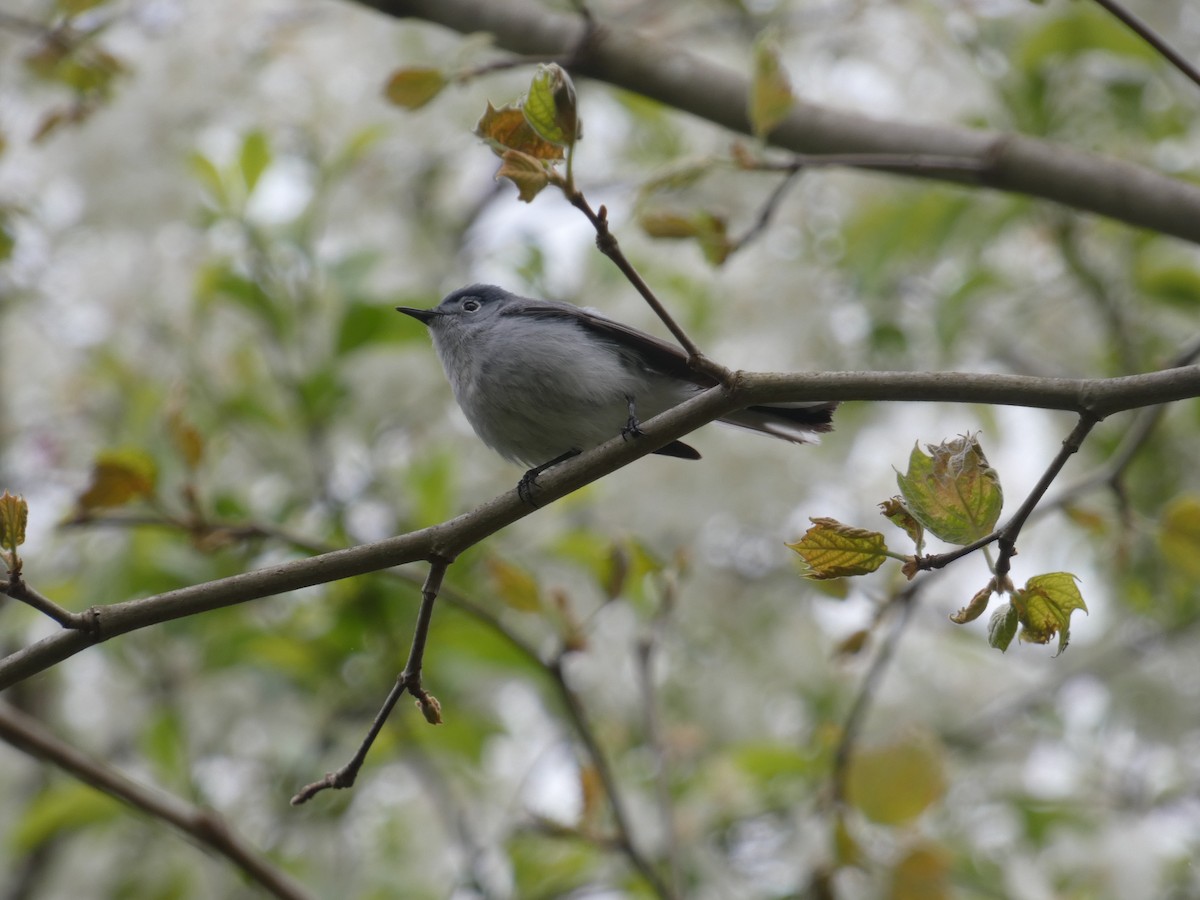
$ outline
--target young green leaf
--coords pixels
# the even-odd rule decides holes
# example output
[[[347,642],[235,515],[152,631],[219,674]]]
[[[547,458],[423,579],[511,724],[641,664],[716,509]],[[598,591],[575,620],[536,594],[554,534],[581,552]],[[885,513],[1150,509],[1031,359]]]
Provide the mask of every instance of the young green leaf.
[[[751,85],[748,112],[753,132],[757,137],[764,137],[788,115],[795,102],[788,77],[779,60],[779,49],[773,33],[769,29],[760,35],[754,46],[754,72]]]
[[[552,63],[538,66],[522,108],[526,120],[536,133],[545,140],[561,147],[573,145],[580,136],[575,90],[569,75],[559,65]]]
[[[1036,643],[1048,643],[1057,632],[1059,637],[1058,652],[1063,652],[1069,641],[1069,625],[1071,613],[1077,609],[1087,612],[1087,607],[1078,589],[1076,577],[1070,573],[1058,572],[1035,576],[1029,579],[1024,588],[1014,593],[1012,602],[1022,625],[1020,640]]]
[[[23,497],[11,495],[6,489],[0,497],[0,548],[14,554],[20,545],[24,543],[28,516],[28,506]]]
[[[639,224],[650,237],[669,239],[691,238],[696,240],[709,263],[717,267],[726,260],[732,248],[732,243],[728,236],[725,219],[710,212],[701,210],[688,215],[664,211],[652,211],[644,213],[639,217]]]
[[[988,624],[988,642],[991,647],[998,649],[1002,652],[1006,651],[1016,633],[1019,622],[1017,610],[1010,604],[1006,604],[993,612]]]
[[[396,70],[388,79],[383,92],[386,99],[394,105],[410,110],[417,110],[430,102],[448,85],[448,80],[444,73],[434,68],[410,67]]]
[[[907,509],[926,529],[941,539],[953,544],[966,545],[991,533],[1000,515],[1003,497],[997,473],[989,465],[975,436],[962,436],[936,446],[927,445],[928,455],[915,446],[910,456],[908,472],[896,476]]]
[[[866,574],[875,571],[891,554],[885,544],[883,534],[849,526],[830,518],[812,518],[813,526],[797,542],[786,545],[798,554],[811,569],[807,577],[819,580]]]
[[[253,192],[261,176],[271,163],[272,156],[268,139],[262,131],[253,130],[243,140],[239,158],[239,167],[247,192]]]

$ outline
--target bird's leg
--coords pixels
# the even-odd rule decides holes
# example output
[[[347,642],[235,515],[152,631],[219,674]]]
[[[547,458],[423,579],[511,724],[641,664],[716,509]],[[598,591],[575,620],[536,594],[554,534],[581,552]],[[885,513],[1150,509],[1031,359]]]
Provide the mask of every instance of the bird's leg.
[[[628,419],[621,433],[625,440],[642,436],[644,433],[641,429],[639,420],[636,414],[636,406],[634,397],[631,395],[626,395],[628,407]]]
[[[579,454],[580,450],[572,449],[544,463],[529,469],[522,477],[517,486],[519,497],[531,506],[536,508],[538,504],[534,501],[532,492],[538,477],[541,473],[558,464]]]

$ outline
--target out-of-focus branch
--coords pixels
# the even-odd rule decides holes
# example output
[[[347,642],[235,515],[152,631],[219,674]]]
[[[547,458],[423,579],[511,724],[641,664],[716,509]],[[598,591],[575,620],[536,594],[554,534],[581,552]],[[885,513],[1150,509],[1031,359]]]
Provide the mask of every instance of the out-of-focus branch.
[[[41,722],[7,704],[0,704],[0,738],[29,755],[57,766],[81,781],[155,818],[170,824],[200,844],[227,859],[272,896],[289,900],[307,900],[310,895],[284,873],[270,863],[233,831],[215,812],[190,805],[173,796],[152,789],[87,756],[49,732]]]
[[[799,153],[818,154],[870,153],[951,157],[976,160],[982,170],[910,169],[906,174],[957,183],[979,184],[1003,191],[1025,194],[1200,243],[1200,187],[1138,166],[1026,136],[950,126],[923,125],[877,119],[802,101],[766,138],[771,145]],[[356,0],[392,17],[423,19],[463,33],[489,32],[498,46],[515,53],[570,63],[571,72],[630,90],[742,134],[752,134],[747,108],[749,81],[745,76],[670,44],[610,22],[589,22],[529,0]]]

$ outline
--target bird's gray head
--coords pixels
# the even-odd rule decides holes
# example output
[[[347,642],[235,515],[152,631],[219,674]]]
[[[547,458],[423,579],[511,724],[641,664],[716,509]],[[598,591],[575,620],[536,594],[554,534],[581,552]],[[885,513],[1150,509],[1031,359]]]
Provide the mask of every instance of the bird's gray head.
[[[471,328],[493,320],[503,308],[519,300],[516,296],[500,287],[492,285],[477,284],[461,288],[449,294],[434,309],[421,309],[397,306],[398,311],[417,319],[436,332],[449,328]]]

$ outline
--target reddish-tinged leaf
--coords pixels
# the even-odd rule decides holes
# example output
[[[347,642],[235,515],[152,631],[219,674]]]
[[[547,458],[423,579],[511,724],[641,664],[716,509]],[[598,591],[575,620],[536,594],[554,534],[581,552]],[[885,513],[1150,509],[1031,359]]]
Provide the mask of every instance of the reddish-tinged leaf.
[[[496,110],[489,101],[486,111],[477,124],[474,133],[488,144],[496,154],[503,157],[507,151],[513,150],[538,160],[556,161],[564,158],[564,151],[562,147],[539,136],[529,124],[521,107],[516,105],[508,105]]]

